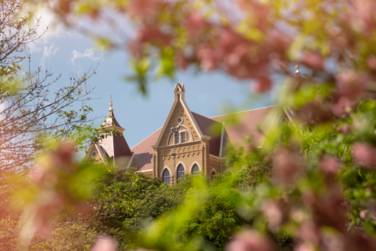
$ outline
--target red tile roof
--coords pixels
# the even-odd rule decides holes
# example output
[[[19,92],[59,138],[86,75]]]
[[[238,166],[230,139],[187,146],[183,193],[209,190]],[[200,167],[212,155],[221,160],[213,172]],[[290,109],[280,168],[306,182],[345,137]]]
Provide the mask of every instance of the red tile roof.
[[[153,169],[152,162],[153,149],[152,146],[154,146],[159,136],[161,129],[158,129],[149,136],[136,145],[132,148],[133,154],[131,166],[136,168],[140,171],[151,170]]]

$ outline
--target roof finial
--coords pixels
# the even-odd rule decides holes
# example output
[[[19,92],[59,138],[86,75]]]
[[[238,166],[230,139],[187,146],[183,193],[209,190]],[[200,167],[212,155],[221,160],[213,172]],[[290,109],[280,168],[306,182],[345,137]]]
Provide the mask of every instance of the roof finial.
[[[102,122],[102,127],[111,128],[116,128],[116,130],[123,131],[123,129],[119,124],[116,119],[114,114],[113,107],[112,96],[110,96],[108,112],[106,117],[103,123]]]
[[[185,89],[183,84],[179,82],[178,82],[175,87],[175,88],[174,92],[176,97],[180,97],[179,98],[184,96]]]
[[[112,95],[110,95],[109,104],[109,111],[113,111],[113,104],[112,99]]]

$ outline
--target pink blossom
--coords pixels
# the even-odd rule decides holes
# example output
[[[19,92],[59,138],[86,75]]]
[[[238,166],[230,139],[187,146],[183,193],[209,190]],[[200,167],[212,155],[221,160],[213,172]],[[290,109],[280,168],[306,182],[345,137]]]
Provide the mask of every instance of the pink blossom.
[[[117,251],[118,249],[118,245],[116,241],[110,237],[106,236],[102,236],[98,238],[94,246],[91,251]]]
[[[276,201],[268,200],[263,203],[261,209],[268,223],[270,228],[273,230],[278,230],[278,229],[285,219],[286,215],[286,211],[287,204],[282,201]]]
[[[207,71],[215,69],[218,65],[219,63],[219,59],[215,51],[207,46],[203,46],[199,48],[198,47],[197,55],[200,61],[200,62],[202,69]]]
[[[350,130],[352,129],[349,125],[345,124],[346,125],[342,125],[338,127],[338,131],[344,134],[347,134],[352,131]]]
[[[194,13],[190,13],[187,17],[185,21],[185,25],[188,31],[191,32],[196,33],[202,29],[207,25],[207,22],[204,17],[200,14],[196,12]]]
[[[240,233],[236,235],[232,241],[227,245],[226,250],[229,251],[270,251],[274,250],[271,243],[270,242],[266,237],[257,232],[253,230],[248,230]]]
[[[340,95],[352,99],[358,98],[364,91],[366,86],[366,78],[362,75],[353,71],[348,70],[341,73],[337,76],[337,89]]]
[[[285,148],[280,149],[274,154],[273,161],[272,177],[274,181],[278,184],[285,185],[292,185],[297,179],[303,171],[303,161],[301,156],[297,153],[289,150]]]
[[[297,245],[294,249],[294,251],[314,251],[316,250],[312,244],[310,243],[301,243]]]
[[[368,216],[369,213],[367,209],[364,209],[360,211],[359,215],[361,219],[365,220]]]
[[[360,30],[366,32],[366,33],[371,32],[373,31],[376,25],[376,16],[375,18],[376,2],[373,0],[353,0],[353,4],[354,8],[352,10],[351,15],[354,19],[350,20],[350,21],[359,26]]]
[[[310,220],[308,220],[304,222],[303,223],[300,227],[298,233],[298,238],[305,243],[312,243],[317,244],[319,241],[319,233],[318,229],[314,223]]]
[[[158,26],[147,25],[139,29],[137,37],[137,41],[141,43],[150,43],[158,45],[169,46],[167,45],[171,44],[172,39],[171,35],[167,33],[162,31]]]
[[[324,67],[324,61],[322,57],[319,53],[313,52],[306,52],[303,57],[302,61],[301,62],[307,66],[314,69],[318,70],[322,70]]]
[[[149,19],[153,19],[158,13],[158,11],[163,3],[163,1],[159,0],[130,0],[128,6],[128,11],[131,16],[140,18]]]
[[[331,175],[335,175],[338,171],[340,169],[341,165],[340,161],[336,158],[335,157],[326,155],[326,156],[323,157],[320,162],[320,169],[326,174]]]
[[[345,115],[351,112],[356,103],[356,101],[347,97],[343,96],[338,99],[338,101],[332,106],[332,110],[335,115],[340,117]]]
[[[367,61],[367,64],[370,70],[371,69],[372,71],[376,71],[376,56],[374,55],[373,55],[369,57]]]
[[[376,166],[376,148],[373,146],[367,143],[357,143],[352,146],[352,155],[354,159],[359,165],[370,168],[375,168]]]

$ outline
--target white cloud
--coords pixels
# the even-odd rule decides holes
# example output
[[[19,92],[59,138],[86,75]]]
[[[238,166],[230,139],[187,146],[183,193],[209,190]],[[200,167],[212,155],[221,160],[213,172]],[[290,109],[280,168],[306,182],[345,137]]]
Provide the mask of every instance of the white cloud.
[[[74,50],[72,51],[71,62],[74,63],[78,60],[82,59],[86,59],[84,58],[94,61],[98,61],[101,57],[101,53],[100,53],[96,51],[92,48],[88,48],[81,52],[76,50]]]
[[[59,48],[58,48],[52,44],[48,45],[47,45],[43,47],[42,58],[44,60],[45,60],[53,56],[58,52]]]
[[[46,66],[46,64],[47,60],[56,55],[56,53],[60,50],[55,45],[51,44],[41,45],[41,56],[40,63],[42,66]]]

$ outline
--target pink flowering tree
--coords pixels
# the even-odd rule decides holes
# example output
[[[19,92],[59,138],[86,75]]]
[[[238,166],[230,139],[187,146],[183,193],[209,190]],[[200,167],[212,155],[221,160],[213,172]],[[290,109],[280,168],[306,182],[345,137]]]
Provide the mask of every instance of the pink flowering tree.
[[[79,30],[96,40],[99,45],[108,50],[120,50],[131,54],[133,73],[130,79],[136,81],[141,91],[146,93],[148,83],[156,77],[174,78],[177,71],[194,68],[201,72],[221,71],[237,79],[248,80],[254,91],[263,92],[269,91],[274,84],[271,76],[278,75],[283,83],[281,97],[269,122],[265,124],[263,141],[257,146],[251,142],[247,148],[229,149],[228,159],[229,171],[209,185],[199,179],[187,194],[186,201],[174,211],[159,218],[141,233],[136,245],[148,248],[164,250],[201,250],[210,245],[192,225],[197,217],[213,197],[232,203],[239,217],[245,220],[227,246],[227,250],[244,250],[265,251],[282,249],[302,251],[307,250],[376,250],[376,216],[376,135],[376,104],[375,100],[376,82],[376,2],[372,0],[305,0],[301,1],[279,0],[270,1],[252,0],[221,1],[209,0],[140,0],[116,1],[59,0],[46,3],[63,23]],[[87,19],[103,27],[103,33],[94,25],[85,25]],[[47,2],[34,0],[29,2],[43,4]]]

